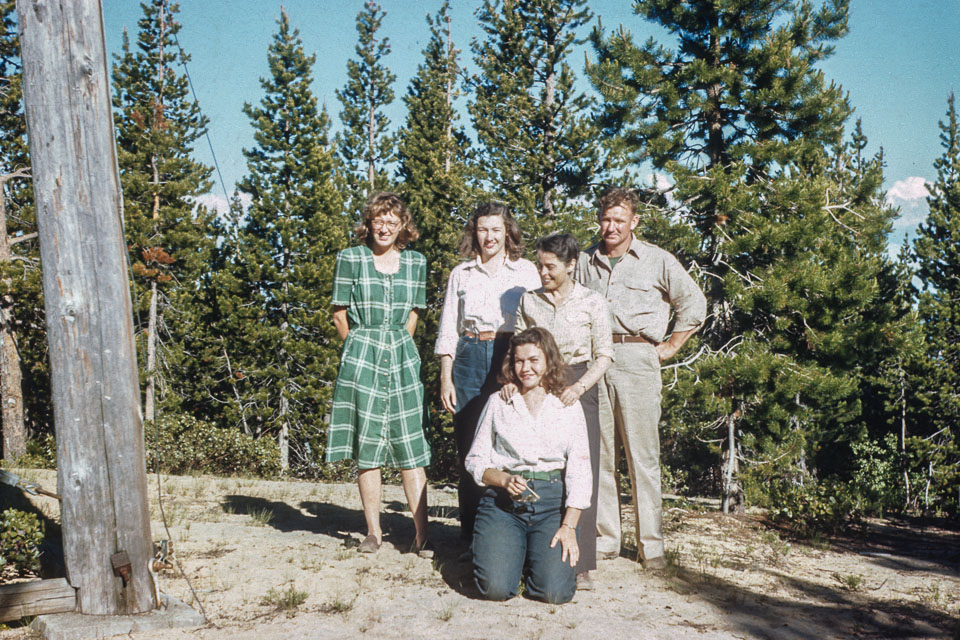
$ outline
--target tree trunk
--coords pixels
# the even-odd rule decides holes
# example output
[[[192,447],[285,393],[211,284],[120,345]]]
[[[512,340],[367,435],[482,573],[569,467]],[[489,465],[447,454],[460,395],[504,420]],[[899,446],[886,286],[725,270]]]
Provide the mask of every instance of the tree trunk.
[[[445,98],[447,109],[445,131],[444,170],[445,175],[449,175],[451,167],[452,141],[452,127],[453,123],[452,112],[453,67],[455,63],[453,52],[453,47],[451,33],[451,19],[448,13],[445,18],[446,24],[447,50],[447,64],[445,76],[446,83],[445,92]]]
[[[911,489],[906,451],[907,424],[906,413],[906,396],[904,374],[902,363],[898,363],[898,371],[900,394],[899,400],[901,412],[900,419],[901,425],[899,442],[900,446],[900,459],[905,491],[905,509],[909,509],[911,501]]]
[[[376,156],[375,151],[375,106],[372,101],[368,108],[368,159],[367,166],[369,190],[367,195],[370,196],[374,193],[375,169],[375,165],[374,161]]]
[[[152,553],[143,432],[125,244],[121,222],[122,200],[117,159],[101,5],[97,1],[17,0],[18,20],[22,50],[23,89],[40,245],[57,450],[60,511],[68,582],[78,589],[77,604],[80,613],[106,615],[146,612],[156,607],[153,581],[147,566]]]
[[[744,509],[742,487],[739,480],[736,431],[737,411],[727,417],[728,437],[728,447],[722,460],[725,471],[724,487],[721,504],[723,514],[736,513],[742,513]]]
[[[544,150],[546,158],[546,172],[542,178],[543,200],[543,214],[548,220],[555,218],[554,199],[554,194],[556,186],[555,169],[555,144],[556,136],[554,116],[552,112],[555,100],[555,86],[556,78],[554,56],[555,47],[554,42],[548,43],[547,63],[550,67],[547,73],[545,81],[545,97],[543,107],[547,113],[546,128],[544,135]]]
[[[12,295],[8,294],[0,297],[0,405],[2,420],[2,455],[5,460],[12,461],[26,453],[26,430],[24,422],[22,384],[20,362],[13,322],[14,299]],[[0,177],[0,269],[11,261],[11,243],[7,237],[5,187],[6,182],[13,178],[29,176],[25,169]],[[4,287],[9,290],[12,283],[10,279],[4,279]]]
[[[145,397],[144,408],[146,421],[153,423],[155,419],[155,377],[154,373],[156,360],[157,330],[158,315],[157,310],[157,283],[155,279],[151,281],[149,313],[148,314],[146,368]]]

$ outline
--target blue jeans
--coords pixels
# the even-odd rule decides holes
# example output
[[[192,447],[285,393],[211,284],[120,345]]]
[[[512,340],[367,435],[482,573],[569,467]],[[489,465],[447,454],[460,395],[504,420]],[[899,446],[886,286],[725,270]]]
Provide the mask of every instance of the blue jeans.
[[[527,480],[528,485],[542,498],[535,503],[515,503],[504,490],[488,488],[484,491],[477,514],[473,539],[474,579],[481,596],[490,600],[506,600],[517,595],[520,581],[527,567],[526,592],[530,597],[553,604],[567,603],[572,599],[576,590],[575,568],[561,560],[562,549],[559,543],[552,549],[548,546],[562,523],[564,487],[562,480],[547,481]]]
[[[496,380],[509,343],[509,338],[501,337],[495,340],[481,341],[474,336],[464,335],[459,338],[452,369],[452,376],[457,398],[456,413],[454,417],[454,430],[459,466],[458,502],[461,526],[461,538],[467,541],[471,540],[478,506],[483,489],[477,485],[464,468],[464,460],[472,445],[480,415],[490,395],[498,390],[500,386]]]

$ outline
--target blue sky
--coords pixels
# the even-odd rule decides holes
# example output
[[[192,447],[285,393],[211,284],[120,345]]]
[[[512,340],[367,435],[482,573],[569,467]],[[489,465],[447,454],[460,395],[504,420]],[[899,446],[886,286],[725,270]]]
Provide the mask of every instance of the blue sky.
[[[916,227],[926,214],[924,182],[935,178],[932,163],[941,153],[937,123],[944,118],[948,93],[960,89],[960,2],[953,0],[851,0],[850,34],[838,42],[836,54],[821,66],[827,77],[844,87],[870,141],[869,152],[885,149],[887,199],[901,208],[902,216],[891,238],[893,253],[905,234]],[[246,173],[241,148],[253,146],[252,128],[241,110],[244,102],[257,103],[263,95],[258,79],[267,74],[266,51],[276,30],[281,3],[262,0],[181,0],[178,18],[183,27],[179,35],[181,45],[192,57],[189,68],[203,112],[209,117],[211,140],[229,190]],[[334,92],[346,82],[346,60],[355,56],[355,19],[363,0],[284,0],[283,5],[300,34],[307,52],[316,54],[314,92],[326,104],[336,128],[340,106]],[[397,77],[394,87],[397,98],[388,113],[395,128],[401,126],[405,113],[400,99],[416,69],[429,34],[424,15],[435,12],[442,0],[382,0],[386,15],[382,29],[394,49],[385,62]],[[124,27],[135,42],[138,19],[143,15],[137,0],[102,0],[108,52],[119,53]],[[652,26],[632,14],[629,0],[595,0],[589,4],[608,30],[623,24],[641,39],[655,33]],[[472,13],[479,1],[453,0],[453,39],[462,52],[462,62],[470,67],[469,40],[482,34]],[[213,163],[206,142],[200,142],[195,155],[202,162]],[[583,55],[570,60],[577,72],[582,73]],[[222,196],[218,186],[210,203]]]

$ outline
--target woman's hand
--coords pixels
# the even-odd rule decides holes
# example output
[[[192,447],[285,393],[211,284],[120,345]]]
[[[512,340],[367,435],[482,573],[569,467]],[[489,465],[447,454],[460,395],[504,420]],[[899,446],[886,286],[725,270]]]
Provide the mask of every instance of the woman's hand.
[[[518,391],[518,387],[512,383],[508,383],[503,386],[499,392],[499,396],[503,401],[507,401]]]
[[[583,384],[578,381],[572,385],[565,387],[560,396],[560,399],[564,406],[570,406],[577,402],[585,391]]]
[[[553,537],[550,544],[550,549],[554,548],[559,541],[562,550],[561,561],[565,563],[569,557],[570,567],[575,567],[579,559],[579,548],[575,529],[562,524]]]
[[[453,415],[456,411],[457,399],[455,387],[452,378],[452,369],[453,357],[449,355],[442,355],[440,361],[441,368],[440,377],[440,381],[441,391],[440,398],[444,409]]]
[[[441,378],[441,392],[440,396],[442,404],[445,410],[452,414],[455,413],[457,401],[455,387],[452,381]]]
[[[522,476],[504,473],[504,480],[502,487],[513,497],[519,496],[528,489],[526,481]]]

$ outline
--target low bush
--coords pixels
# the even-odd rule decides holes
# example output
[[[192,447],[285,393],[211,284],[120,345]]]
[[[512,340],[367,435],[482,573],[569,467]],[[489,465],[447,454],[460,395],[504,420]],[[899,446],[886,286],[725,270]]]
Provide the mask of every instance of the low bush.
[[[148,469],[152,472],[158,470],[170,474],[203,473],[215,475],[249,474],[269,478],[276,478],[281,472],[279,447],[273,439],[268,437],[256,439],[236,429],[222,429],[183,414],[165,414],[159,418],[159,429],[151,425],[146,426],[147,461]]]
[[[6,509],[0,516],[0,577],[7,571],[11,570],[19,576],[29,573],[37,573],[40,568],[40,547],[44,534],[40,521],[35,514],[13,509]]]

